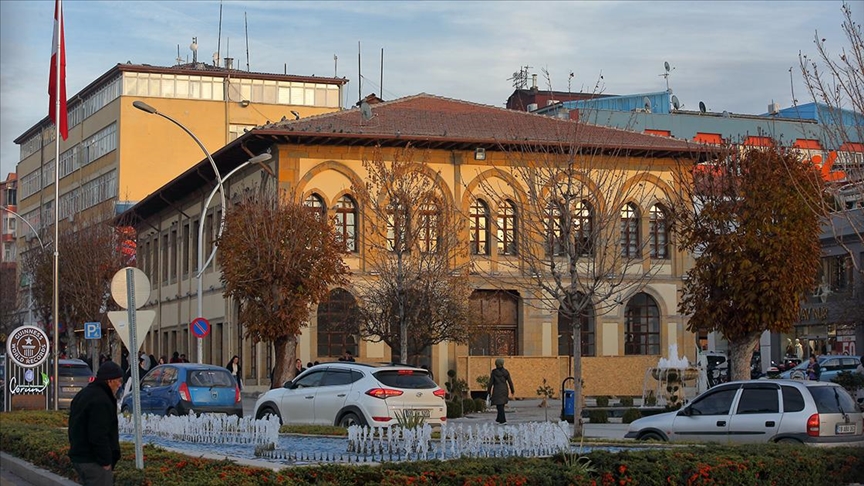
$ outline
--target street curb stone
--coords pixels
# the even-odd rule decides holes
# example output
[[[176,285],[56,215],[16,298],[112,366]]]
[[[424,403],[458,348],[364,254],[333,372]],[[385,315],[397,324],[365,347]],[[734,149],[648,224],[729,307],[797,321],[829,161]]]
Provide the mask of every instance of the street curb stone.
[[[0,452],[0,462],[2,462],[2,467],[10,471],[24,480],[36,486],[76,486],[78,483],[36,466],[26,461],[8,454],[4,452]]]

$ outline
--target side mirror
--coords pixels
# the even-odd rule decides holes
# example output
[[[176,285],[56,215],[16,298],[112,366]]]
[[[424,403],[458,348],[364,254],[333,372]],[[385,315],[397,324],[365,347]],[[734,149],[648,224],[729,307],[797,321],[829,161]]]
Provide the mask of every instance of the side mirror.
[[[292,380],[291,380],[284,382],[283,388],[288,389],[292,389],[294,385]]]
[[[685,407],[678,411],[677,416],[691,416],[692,414],[691,410],[689,407]]]

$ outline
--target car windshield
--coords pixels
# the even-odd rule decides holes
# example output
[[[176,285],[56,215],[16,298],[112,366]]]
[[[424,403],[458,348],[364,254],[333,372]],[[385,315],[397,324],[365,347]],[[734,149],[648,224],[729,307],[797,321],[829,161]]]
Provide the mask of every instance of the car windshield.
[[[89,377],[93,375],[90,368],[85,365],[71,364],[64,364],[60,363],[58,368],[59,376],[72,377]]]
[[[407,389],[428,389],[438,387],[426,371],[422,370],[402,369],[397,370],[385,370],[379,371],[373,374],[378,381],[385,385],[396,388]]]
[[[843,414],[853,412],[857,410],[857,405],[850,395],[841,386],[823,386],[817,387],[813,386],[808,388],[812,395],[816,404],[818,413],[841,413]]]

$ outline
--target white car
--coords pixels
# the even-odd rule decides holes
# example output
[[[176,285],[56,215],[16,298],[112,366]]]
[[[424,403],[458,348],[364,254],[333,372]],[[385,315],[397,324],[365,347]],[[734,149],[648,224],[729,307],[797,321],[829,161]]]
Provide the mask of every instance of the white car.
[[[836,384],[816,381],[774,380],[753,380],[727,383],[711,388],[680,410],[641,418],[632,422],[625,437],[640,440],[721,442],[728,443],[760,443],[771,442],[825,446],[851,446],[864,447],[864,413],[846,390]]]
[[[268,415],[278,415],[281,424],[310,424],[348,426],[356,424],[383,427],[398,424],[397,416],[422,416],[429,425],[442,425],[446,420],[445,392],[432,380],[427,370],[401,365],[373,365],[350,362],[321,363],[308,369],[282,387],[270,390],[259,397],[256,403],[254,415],[258,420]]]

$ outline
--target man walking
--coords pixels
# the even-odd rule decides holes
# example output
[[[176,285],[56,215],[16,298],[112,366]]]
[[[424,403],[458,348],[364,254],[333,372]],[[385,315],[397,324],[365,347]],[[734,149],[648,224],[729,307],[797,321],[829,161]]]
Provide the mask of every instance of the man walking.
[[[69,414],[68,433],[70,444],[68,455],[83,484],[96,486],[113,485],[113,468],[120,457],[116,394],[122,383],[123,373],[119,365],[111,361],[106,361],[99,368],[95,380],[77,394],[72,401]]]

